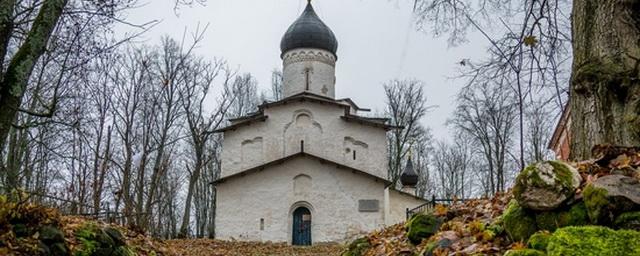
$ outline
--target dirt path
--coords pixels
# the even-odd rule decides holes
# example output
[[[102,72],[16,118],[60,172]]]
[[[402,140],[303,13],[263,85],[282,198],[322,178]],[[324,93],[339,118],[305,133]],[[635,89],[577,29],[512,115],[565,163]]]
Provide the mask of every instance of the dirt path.
[[[168,250],[176,255],[203,256],[223,256],[245,255],[256,256],[279,255],[319,256],[322,255],[339,255],[343,247],[337,244],[323,244],[303,247],[299,246],[292,246],[282,243],[235,242],[206,239],[177,239],[175,240],[168,240],[164,241]]]

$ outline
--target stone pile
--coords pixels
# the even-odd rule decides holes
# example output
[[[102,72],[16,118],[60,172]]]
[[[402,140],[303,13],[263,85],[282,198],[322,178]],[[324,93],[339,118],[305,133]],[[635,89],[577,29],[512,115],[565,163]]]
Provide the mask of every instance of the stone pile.
[[[575,255],[603,255],[607,256],[640,255],[640,194],[640,148],[603,146],[598,146],[593,149],[594,159],[576,163],[568,163],[560,161],[546,161],[532,164],[520,172],[511,191],[489,198],[472,200],[447,206],[437,205],[433,212],[416,215],[404,224],[399,224],[372,233],[349,244],[343,254],[347,256],[372,255],[500,255],[514,256]]]
[[[500,219],[508,236],[512,241],[529,242],[529,249],[509,251],[508,255],[580,255],[580,250],[570,253],[560,249],[564,247],[570,248],[588,246],[590,252],[599,255],[640,255],[640,243],[632,243],[628,246],[619,239],[640,239],[640,210],[640,149],[627,147],[597,146],[594,150],[595,159],[573,164],[557,161],[546,161],[533,164],[526,168],[518,175],[513,190],[514,197]],[[540,240],[544,240],[543,246],[540,245]]]

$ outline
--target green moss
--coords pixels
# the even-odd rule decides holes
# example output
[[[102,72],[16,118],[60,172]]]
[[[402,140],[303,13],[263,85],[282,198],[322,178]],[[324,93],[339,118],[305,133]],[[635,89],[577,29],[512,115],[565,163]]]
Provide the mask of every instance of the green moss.
[[[636,242],[640,240],[640,232],[628,230],[621,230],[617,231],[601,226],[583,226],[581,227],[567,227],[559,229],[549,238],[547,249],[547,254],[551,256],[579,256],[592,255],[607,256],[640,255],[640,243]]]
[[[544,252],[532,249],[522,249],[518,250],[510,250],[505,253],[504,256],[544,256],[546,255]]]
[[[490,241],[494,239],[496,235],[496,233],[494,231],[490,230],[486,230],[482,231],[482,240],[485,241]]]
[[[88,222],[75,232],[75,236],[81,245],[74,254],[77,256],[96,256],[100,255],[123,256],[130,256],[135,255],[134,251],[129,247],[126,246],[126,242],[121,237],[122,241],[117,241],[108,233],[111,233],[117,236],[110,228],[102,229],[93,222]],[[109,230],[108,232],[104,230]]]
[[[614,227],[621,229],[631,229],[640,231],[640,211],[636,212],[628,212],[624,213],[617,217],[615,221],[614,222]]]
[[[525,241],[530,236],[538,230],[536,225],[535,218],[531,215],[523,208],[518,204],[516,200],[511,200],[505,211],[502,216],[502,219],[504,224],[504,228],[510,238],[514,241]]]
[[[590,184],[586,186],[583,192],[583,196],[588,215],[592,222],[593,223],[600,223],[602,220],[602,215],[605,208],[609,203],[607,196],[607,191],[601,188],[597,188]]]
[[[371,246],[368,238],[367,237],[363,237],[358,239],[357,239],[350,243],[346,251],[342,253],[342,256],[360,256],[364,254]]]
[[[497,224],[496,223],[492,224],[487,227],[487,231],[491,231],[492,232],[496,235],[500,235],[505,231],[502,223],[501,224]]]
[[[120,246],[116,248],[111,255],[112,256],[135,256],[136,254],[133,249],[127,246]]]
[[[520,172],[520,173],[516,178],[516,180],[513,188],[513,192],[516,198],[519,198],[520,196],[524,191],[524,189],[528,183],[527,181],[533,182],[537,182],[541,183],[542,181],[535,171],[536,167],[535,168],[535,163],[528,166]]]
[[[427,244],[418,255],[432,255],[434,250],[437,248],[438,248],[438,242],[431,242]]]
[[[80,241],[81,245],[79,251],[75,252],[75,256],[89,256],[93,255],[96,250],[100,247],[100,242],[96,241],[97,233],[99,230],[95,223],[88,222],[75,232],[76,238]]]
[[[552,166],[555,176],[555,182],[560,184],[564,188],[568,188],[572,187],[573,178],[573,174],[565,163],[558,161],[547,161],[539,163],[535,163],[528,166],[517,176],[515,184],[513,188],[514,196],[518,199],[520,198],[526,187],[530,186],[535,187],[545,188],[549,188],[553,187],[553,184],[547,184],[540,176],[537,170],[537,165],[546,163]]]
[[[428,238],[437,232],[441,223],[436,217],[430,214],[418,214],[411,218],[412,219],[408,222],[407,231],[407,236],[413,244],[419,244],[423,239]]]
[[[532,235],[529,239],[527,243],[527,246],[532,249],[538,250],[545,251],[548,244],[549,238],[550,238],[552,234],[547,231],[539,231]]]
[[[564,163],[557,161],[547,161],[552,167],[553,165],[554,172],[556,176],[556,181],[560,183],[564,188],[568,188],[572,187],[573,178],[573,174],[570,170],[566,163]]]
[[[581,226],[590,224],[589,219],[585,205],[582,201],[578,203],[573,205],[567,210],[560,210],[540,212],[536,214],[536,223],[539,229],[544,230],[553,231],[560,227],[571,226]]]

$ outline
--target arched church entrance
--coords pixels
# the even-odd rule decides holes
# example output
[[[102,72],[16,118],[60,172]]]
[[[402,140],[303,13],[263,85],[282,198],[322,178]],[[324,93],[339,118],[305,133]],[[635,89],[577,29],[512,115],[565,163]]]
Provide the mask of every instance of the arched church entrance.
[[[292,245],[311,245],[311,214],[308,208],[302,206],[295,209],[293,213],[292,238]]]

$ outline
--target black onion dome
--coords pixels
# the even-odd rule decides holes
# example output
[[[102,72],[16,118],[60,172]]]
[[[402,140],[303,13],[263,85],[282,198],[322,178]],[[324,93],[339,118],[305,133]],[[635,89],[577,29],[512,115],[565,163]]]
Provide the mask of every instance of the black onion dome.
[[[411,187],[415,187],[417,185],[418,181],[418,176],[413,167],[412,163],[411,158],[409,158],[405,168],[400,178],[400,180],[403,186]]]
[[[298,19],[292,24],[290,26],[282,38],[280,46],[282,54],[290,50],[298,48],[317,48],[326,50],[336,55],[338,43],[331,29],[318,17],[309,1],[305,9]]]

